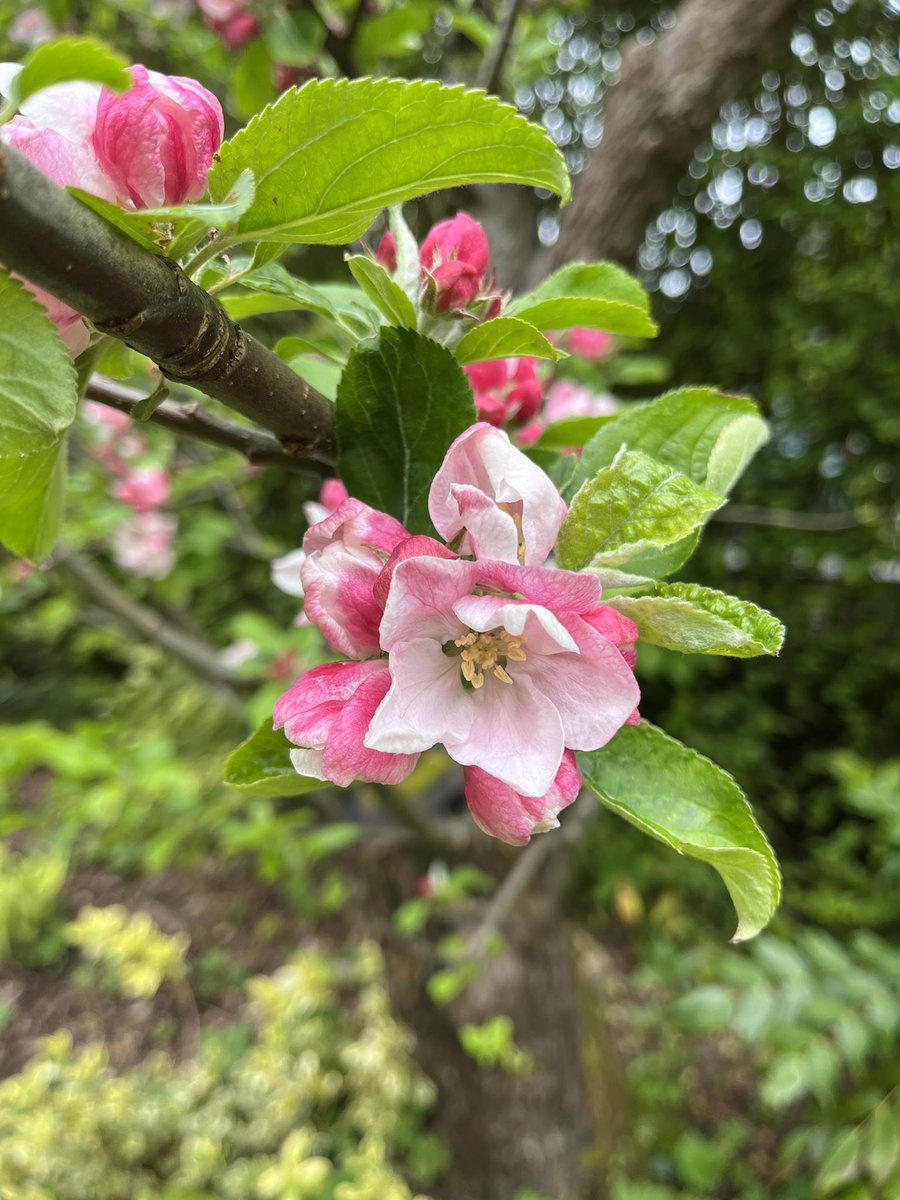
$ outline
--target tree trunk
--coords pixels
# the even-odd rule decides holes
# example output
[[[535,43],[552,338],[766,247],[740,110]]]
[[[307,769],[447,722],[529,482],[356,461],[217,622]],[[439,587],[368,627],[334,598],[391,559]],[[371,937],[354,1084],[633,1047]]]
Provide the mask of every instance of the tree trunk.
[[[561,234],[554,247],[528,255],[521,243],[509,259],[498,258],[501,284],[518,289],[535,284],[550,271],[572,260],[610,259],[632,267],[648,223],[668,205],[696,147],[727,100],[738,95],[786,45],[786,39],[804,4],[797,0],[685,0],[678,8],[675,24],[647,45],[632,37],[624,45],[620,81],[608,92],[603,113],[603,135],[597,148],[588,157],[584,172],[575,179],[573,203],[561,213]]]

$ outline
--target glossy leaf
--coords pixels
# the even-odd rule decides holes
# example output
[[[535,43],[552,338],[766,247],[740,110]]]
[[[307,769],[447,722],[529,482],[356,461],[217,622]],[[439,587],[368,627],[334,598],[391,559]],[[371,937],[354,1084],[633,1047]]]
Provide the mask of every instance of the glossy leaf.
[[[501,316],[477,325],[464,334],[454,349],[459,362],[467,364],[510,357],[527,356],[555,361],[568,357],[566,353],[555,348],[537,327],[519,318]]]
[[[649,299],[640,284],[622,269],[610,263],[572,263],[553,273],[539,287],[511,303],[504,315],[520,318],[543,330],[553,330],[584,326],[614,333],[639,337],[654,337],[658,329],[649,314]]]
[[[221,147],[209,179],[213,200],[225,196],[242,170],[252,168],[257,178],[256,199],[230,240],[341,244],[361,235],[382,208],[443,188],[472,183],[515,183],[542,187],[568,199],[570,186],[563,158],[544,131],[495,98],[460,86],[445,87],[433,81],[324,79],[310,81],[298,90],[289,90]]]
[[[224,782],[249,794],[267,796],[293,796],[330,786],[321,780],[299,775],[294,769],[289,756],[292,747],[282,731],[273,729],[271,720],[267,720],[246,740],[232,752],[226,761],[224,771]]]
[[[351,495],[399,519],[413,533],[434,533],[427,510],[428,491],[450,443],[476,419],[474,405],[466,376],[448,349],[415,332],[384,327],[377,346],[361,346],[352,352],[338,388],[337,425],[340,476]]]
[[[557,544],[557,560],[564,569],[579,570],[590,567],[623,565],[649,549],[671,546],[696,529],[708,514],[723,503],[722,497],[698,485],[685,475],[638,452],[625,452],[581,487],[572,501]]]
[[[576,755],[586,783],[609,809],[674,850],[709,863],[719,872],[730,894],[739,918],[733,941],[747,940],[765,927],[776,909],[780,893],[780,878],[775,857],[740,788],[728,774],[706,758],[678,742],[644,720],[639,726],[625,726],[605,748]]]

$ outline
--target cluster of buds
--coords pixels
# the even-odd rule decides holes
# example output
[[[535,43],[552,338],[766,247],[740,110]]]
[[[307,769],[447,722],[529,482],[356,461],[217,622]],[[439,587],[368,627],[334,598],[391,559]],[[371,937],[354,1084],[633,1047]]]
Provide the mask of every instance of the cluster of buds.
[[[100,404],[86,402],[81,408],[94,433],[92,456],[105,467],[113,481],[111,494],[130,509],[129,515],[114,528],[111,540],[111,552],[118,566],[129,574],[142,578],[163,579],[170,573],[175,563],[173,544],[177,526],[177,517],[164,511],[170,492],[170,476],[163,467],[133,465],[148,452],[145,440],[133,430],[131,420],[127,415]]]
[[[444,542],[410,533],[395,519],[350,497],[305,534],[300,572],[307,616],[346,659],[309,670],[276,702],[274,720],[296,747],[291,758],[299,773],[344,786],[355,780],[396,785],[412,772],[420,753],[439,743],[464,768],[466,800],[477,824],[488,833],[517,846],[556,824],[559,811],[577,797],[581,781],[573,752],[605,746],[623,724],[637,721],[638,688],[633,673],[637,630],[631,621],[601,602],[597,577],[557,569],[548,562],[567,508],[551,480],[511,444],[506,433],[482,422],[463,433],[451,446],[429,492],[429,516]]]
[[[483,227],[465,212],[460,212],[453,218],[440,222],[431,229],[420,247],[421,281],[420,302],[425,309],[436,313],[486,320],[499,314],[503,299],[496,287],[494,273],[488,278],[489,256],[488,240]],[[397,249],[393,234],[387,231],[382,237],[376,252],[376,260],[392,274],[397,270]]]
[[[0,128],[0,139],[22,152],[32,163],[59,186],[75,186],[126,209],[175,205],[199,199],[206,190],[208,172],[224,134],[223,112],[217,98],[192,79],[163,75],[136,64],[128,69],[133,86],[121,95],[96,84],[76,82],[57,84],[26,98],[18,115]],[[77,312],[32,287],[74,355],[81,352],[89,343],[89,333]],[[0,64],[0,92],[8,93],[11,81],[22,68],[17,64]]]

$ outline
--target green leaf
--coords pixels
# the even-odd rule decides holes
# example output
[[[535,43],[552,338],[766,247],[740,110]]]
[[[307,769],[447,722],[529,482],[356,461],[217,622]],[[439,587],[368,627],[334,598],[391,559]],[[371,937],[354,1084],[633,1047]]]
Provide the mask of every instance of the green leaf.
[[[553,273],[533,291],[515,300],[508,308],[505,315],[518,317],[543,330],[552,330],[583,326],[636,337],[651,337],[656,335],[657,327],[649,314],[649,299],[640,284],[622,269],[610,263],[572,263]]]
[[[886,1097],[873,1111],[868,1121],[864,1136],[866,1165],[873,1180],[880,1185],[884,1184],[900,1162],[900,1113],[890,1104],[890,1097]]]
[[[557,542],[557,558],[561,568],[575,570],[598,566],[617,566],[636,558],[643,551],[676,543],[701,524],[705,516],[723,503],[723,498],[695,483],[685,475],[652,459],[642,452],[623,452],[614,462],[581,487],[572,501]]]
[[[354,42],[354,57],[363,72],[378,70],[387,58],[402,58],[421,49],[424,34],[431,28],[436,5],[426,0],[416,0],[416,4],[406,4],[371,17],[361,25]]]
[[[459,362],[466,364],[517,356],[528,356],[555,361],[568,357],[565,352],[557,349],[534,325],[517,318],[500,316],[473,327],[461,338],[454,351]]]
[[[300,310],[310,311],[334,323],[353,335],[356,340],[376,334],[381,325],[378,310],[356,286],[336,284],[320,284],[313,286],[295,277],[278,263],[271,263],[241,279],[242,290],[231,291],[219,297],[229,315],[236,320],[272,311]]]
[[[721,494],[726,495],[753,455],[768,438],[768,428],[754,403],[747,397],[727,395],[710,388],[694,387],[671,391],[646,404],[631,407],[602,429],[585,447],[583,470],[585,479],[611,462],[623,445],[630,450],[639,450],[681,471],[695,482]]]
[[[127,212],[108,201],[74,186],[69,186],[66,190],[79,201],[102,217],[110,224],[146,250],[158,256],[162,256],[164,252],[159,242],[152,236],[154,231],[138,221],[134,221],[134,212]]]
[[[390,325],[415,330],[417,323],[416,311],[408,295],[395,281],[382,265],[365,255],[353,255],[346,258],[347,264],[356,281],[368,297],[378,308]]]
[[[300,355],[289,360],[290,367],[313,388],[334,402],[336,398],[337,390],[343,368],[341,364],[315,357]]]
[[[276,93],[273,78],[274,62],[264,39],[256,39],[244,49],[231,73],[229,90],[230,94],[228,108],[245,122],[275,101]],[[249,161],[242,164],[232,178],[236,177],[244,167],[255,169],[255,165]],[[230,189],[224,188],[219,197]]]
[[[775,857],[737,783],[718,766],[643,720],[639,726],[625,726],[605,748],[576,755],[586,782],[606,806],[649,835],[682,853],[709,863],[719,872],[730,894],[739,918],[733,941],[750,939],[766,925],[776,909],[780,892],[780,879]]]
[[[22,70],[13,81],[9,103],[17,107],[30,96],[43,89],[56,84],[75,81],[84,81],[102,84],[117,92],[126,91],[131,85],[131,78],[126,70],[128,59],[94,38],[66,37],[38,46],[27,55]]]
[[[22,285],[0,269],[0,540],[12,551],[39,562],[52,547],[60,525],[65,487],[66,469],[63,435],[75,416],[77,401],[76,372],[62,340],[41,306]]]
[[[547,426],[534,444],[537,448],[552,449],[564,449],[581,447],[606,423],[616,418],[612,416],[574,416],[561,419]]]
[[[450,351],[416,332],[385,327],[376,346],[359,346],[351,354],[337,393],[337,423],[339,475],[353,496],[399,519],[413,534],[433,532],[427,509],[428,491],[450,443],[476,419],[471,390],[465,375]]]
[[[515,109],[482,92],[425,81],[313,79],[298,90],[289,90],[221,147],[209,179],[214,200],[226,195],[238,174],[249,166],[257,176],[257,198],[238,226],[241,239],[287,242],[340,244],[362,235],[382,208],[443,188],[473,183],[517,183],[545,188],[569,200],[570,184],[562,156],[543,130],[525,120]]]
[[[641,641],[684,653],[718,654],[744,658],[763,654],[778,655],[784,638],[784,627],[773,615],[751,603],[702,586],[686,583],[657,583],[647,594],[616,597],[608,601],[637,624]]]
[[[263,722],[253,734],[232,752],[226,761],[224,771],[224,782],[248,794],[266,796],[293,796],[331,786],[321,780],[299,775],[294,769],[289,756],[292,746],[281,730],[273,730],[271,720]]]

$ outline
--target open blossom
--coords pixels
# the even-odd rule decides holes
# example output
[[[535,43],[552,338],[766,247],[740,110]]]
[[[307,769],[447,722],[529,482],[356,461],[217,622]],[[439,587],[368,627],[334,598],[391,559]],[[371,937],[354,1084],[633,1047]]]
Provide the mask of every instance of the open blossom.
[[[520,424],[530,420],[538,410],[542,399],[542,387],[536,372],[536,361],[528,356],[493,360],[463,366],[473,390],[476,408],[480,420],[499,426],[510,420]]]
[[[569,330],[567,341],[567,348],[573,355],[596,360],[604,357],[612,351],[614,343],[613,337],[609,333],[588,327],[576,326]]]
[[[450,449],[431,489],[430,510],[436,528],[456,549],[423,535],[410,536],[394,519],[351,498],[306,535],[303,577],[309,615],[333,644],[355,661],[329,664],[306,673],[276,704],[275,723],[296,746],[291,759],[299,772],[343,785],[357,779],[389,783],[406,778],[420,752],[440,743],[464,768],[465,794],[474,818],[485,831],[517,846],[557,823],[558,812],[577,797],[581,781],[573,752],[604,746],[623,724],[637,720],[638,689],[633,673],[636,626],[601,601],[598,578],[543,566],[567,510],[551,482],[494,428],[479,424],[461,435]]]
[[[500,313],[501,297],[487,277],[489,262],[489,244],[483,227],[467,213],[459,212],[455,217],[438,223],[430,231],[421,245],[419,255],[422,266],[422,296],[424,305],[438,313],[462,312],[488,319]],[[388,231],[382,237],[376,252],[376,260],[392,274],[397,270],[396,245],[393,234]]]
[[[520,445],[529,445],[538,439],[547,427],[558,421],[574,417],[610,416],[617,411],[619,404],[615,397],[607,393],[596,393],[585,387],[568,380],[559,380],[549,387],[544,405],[537,418],[518,431],[517,440]]]
[[[542,564],[551,552],[568,509],[549,477],[512,445],[506,433],[484,422],[470,427],[455,440],[435,478],[429,496],[429,514],[438,532],[450,543],[463,534],[459,552],[530,565]]]
[[[632,671],[615,645],[597,629],[591,619],[600,605],[600,587],[596,577],[545,568],[521,567],[499,562],[412,558],[400,564],[395,571],[380,630],[382,648],[388,652],[391,686],[372,719],[364,743],[368,748],[396,754],[415,754],[441,742],[456,762],[483,770],[525,797],[544,797],[554,783],[565,749],[593,750],[605,745],[632,714],[640,696]]]
[[[126,572],[140,578],[163,579],[170,573],[175,563],[173,543],[178,521],[174,516],[156,511],[137,514],[132,518],[116,528],[112,535],[111,546],[114,561]]]
[[[168,472],[160,467],[136,468],[117,481],[113,488],[113,495],[133,509],[135,513],[141,514],[150,512],[164,505],[169,497],[170,483]]]

